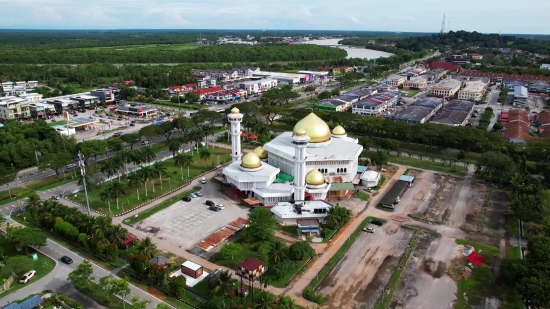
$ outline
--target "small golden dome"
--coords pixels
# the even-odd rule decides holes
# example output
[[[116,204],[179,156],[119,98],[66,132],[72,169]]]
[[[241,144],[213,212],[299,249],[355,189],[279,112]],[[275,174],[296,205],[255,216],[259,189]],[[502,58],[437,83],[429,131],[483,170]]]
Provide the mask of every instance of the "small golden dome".
[[[307,173],[306,176],[305,181],[306,179],[306,184],[313,185],[323,185],[325,182],[324,175],[320,172],[318,170],[314,169]]]
[[[298,131],[301,129],[304,129],[306,133],[310,138],[310,143],[319,143],[329,141],[331,137],[331,132],[328,126],[323,120],[313,113],[310,114],[298,122],[294,127],[293,131],[293,135],[298,135]]]
[[[332,131],[332,134],[337,135],[345,135],[346,133],[345,129],[341,126],[340,125],[336,126]]]
[[[261,161],[258,155],[253,152],[246,154],[242,159],[241,166],[245,168],[252,169],[259,168],[261,165]]]
[[[234,114],[239,114],[240,112],[238,108],[237,107],[233,107],[235,108],[231,109],[231,113]]]
[[[294,135],[299,136],[305,136],[306,134],[306,130],[304,128],[300,128],[296,130],[295,131]]]
[[[255,148],[253,152],[261,159],[266,159],[268,157],[268,153],[267,152],[262,146],[257,146],[259,147]]]

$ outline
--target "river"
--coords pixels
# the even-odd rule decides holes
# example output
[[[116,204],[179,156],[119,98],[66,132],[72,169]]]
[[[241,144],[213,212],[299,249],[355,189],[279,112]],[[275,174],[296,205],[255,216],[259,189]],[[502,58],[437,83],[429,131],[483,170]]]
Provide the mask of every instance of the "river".
[[[393,54],[381,51],[373,50],[360,47],[355,47],[343,46],[337,43],[342,39],[327,39],[323,40],[314,40],[303,42],[307,44],[312,44],[324,46],[334,46],[338,45],[342,49],[346,51],[348,55],[347,58],[357,58],[366,59],[364,58],[370,59],[384,57],[389,57],[393,55]]]

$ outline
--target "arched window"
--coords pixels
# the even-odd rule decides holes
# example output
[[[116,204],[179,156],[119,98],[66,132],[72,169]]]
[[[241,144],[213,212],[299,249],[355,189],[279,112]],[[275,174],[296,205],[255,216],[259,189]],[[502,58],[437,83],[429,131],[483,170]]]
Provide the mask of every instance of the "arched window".
[[[347,168],[344,168],[344,172],[347,173]]]
[[[337,173],[341,172],[340,171],[340,168],[337,168]]]

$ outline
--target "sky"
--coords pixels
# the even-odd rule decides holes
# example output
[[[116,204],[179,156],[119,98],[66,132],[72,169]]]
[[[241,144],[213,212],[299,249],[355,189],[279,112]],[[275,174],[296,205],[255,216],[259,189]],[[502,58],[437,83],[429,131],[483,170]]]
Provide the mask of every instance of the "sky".
[[[550,10],[550,0],[526,0],[510,3],[500,0],[465,0],[461,1],[441,0],[361,0],[274,0],[270,1],[250,0],[52,0],[0,0],[0,29],[200,29],[341,30],[415,32],[439,32],[442,22],[443,14],[446,13],[447,30],[462,30],[489,33],[546,34],[550,33],[550,19],[547,14]]]

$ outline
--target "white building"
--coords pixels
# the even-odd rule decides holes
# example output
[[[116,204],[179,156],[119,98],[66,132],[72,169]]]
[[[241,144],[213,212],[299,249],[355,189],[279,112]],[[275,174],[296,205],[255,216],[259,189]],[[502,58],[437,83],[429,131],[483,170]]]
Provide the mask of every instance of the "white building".
[[[315,114],[311,113],[296,124],[292,132],[284,132],[263,146],[257,148],[252,152],[242,156],[240,144],[241,133],[240,126],[243,116],[237,108],[233,108],[228,117],[231,126],[230,131],[232,143],[231,148],[232,163],[223,169],[223,174],[229,184],[250,197],[257,198],[263,205],[272,205],[293,200],[300,204],[307,200],[324,200],[329,196],[345,196],[345,190],[353,190],[352,181],[357,173],[358,163],[358,158],[363,149],[356,138],[347,137],[345,130],[339,125],[331,132],[327,124]],[[289,179],[284,182],[276,181],[282,173]],[[332,191],[333,183],[337,183]]]
[[[360,177],[362,185],[366,186],[367,187],[373,187],[377,186],[381,176],[381,173],[371,170],[365,170],[361,175]]]
[[[397,88],[404,83],[408,79],[404,76],[398,75],[390,75],[386,80],[386,84],[391,87],[393,88]]]
[[[43,96],[42,94],[36,93],[28,93],[24,94],[20,94],[19,97],[20,98],[27,100],[29,102],[37,102],[41,100],[42,100]]]
[[[430,89],[429,95],[431,96],[447,98],[452,98],[460,89],[462,85],[462,82],[458,80],[454,79],[446,79],[441,81]]]
[[[469,100],[471,99],[479,102],[485,93],[488,85],[485,83],[481,81],[467,81],[464,88],[460,89],[458,93],[458,99],[463,100]]]
[[[272,88],[276,88],[278,84],[276,80],[270,78],[266,78],[266,79],[257,80],[253,81],[248,81],[240,83],[239,84],[239,88],[244,90],[246,91],[248,95],[266,91]]]
[[[540,67],[540,69],[550,69],[550,64],[541,64]]]
[[[520,86],[515,86],[514,89],[514,99],[513,104],[516,105],[526,105],[528,100],[528,92],[526,87]]]

